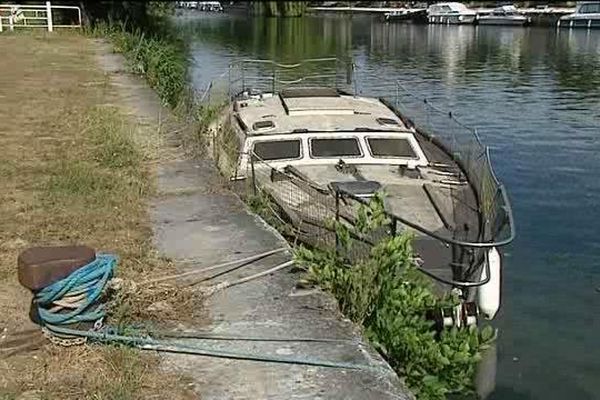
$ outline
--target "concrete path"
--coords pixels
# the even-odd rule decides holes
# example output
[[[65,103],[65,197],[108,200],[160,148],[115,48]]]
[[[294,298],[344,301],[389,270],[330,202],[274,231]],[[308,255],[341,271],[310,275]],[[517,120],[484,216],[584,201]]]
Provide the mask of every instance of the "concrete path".
[[[195,390],[203,400],[248,399],[357,399],[412,399],[393,371],[368,345],[364,344],[357,329],[337,311],[337,306],[332,297],[319,291],[298,292],[295,287],[301,273],[289,268],[265,277],[223,290],[208,298],[205,303],[208,319],[205,326],[192,328],[225,335],[244,335],[254,337],[345,339],[347,341],[331,343],[232,341],[223,342],[191,340],[186,342],[226,351],[269,356],[355,364],[362,369],[356,370],[169,354],[164,357],[164,367],[179,371],[192,378]],[[210,160],[190,160],[185,158],[175,138],[169,138],[165,145],[169,158],[158,166],[158,186],[160,194],[150,208],[155,228],[156,246],[162,254],[174,260],[193,259],[193,263],[186,263],[186,269],[200,268],[286,246],[286,242],[260,219],[250,213],[238,197],[228,190]],[[104,48],[98,62],[109,74],[112,85],[118,88],[122,97],[142,123],[155,123],[159,115],[166,116],[169,112],[161,106],[156,94],[137,78],[124,73],[123,59]],[[290,258],[287,252],[275,255],[221,277],[221,281],[230,281],[262,271]]]

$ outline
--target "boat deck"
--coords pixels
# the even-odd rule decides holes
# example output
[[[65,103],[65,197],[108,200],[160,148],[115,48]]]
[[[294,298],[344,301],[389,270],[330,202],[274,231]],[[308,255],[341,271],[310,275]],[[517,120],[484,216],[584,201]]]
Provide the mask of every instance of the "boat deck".
[[[383,131],[414,136],[426,158],[425,163],[408,168],[400,168],[402,161],[387,160],[377,163],[361,158],[346,158],[348,169],[341,168],[335,157],[330,160],[283,160],[277,168],[287,169],[284,179],[275,179],[268,171],[273,167],[268,163],[254,165],[260,185],[267,190],[275,201],[284,219],[293,227],[294,235],[314,245],[335,246],[335,235],[327,226],[327,221],[336,217],[336,208],[331,186],[333,182],[378,182],[386,195],[385,201],[387,212],[443,238],[476,242],[481,237],[479,208],[476,196],[459,167],[449,154],[423,134],[408,127],[401,116],[377,99],[340,94],[332,89],[296,89],[283,91],[278,95],[247,96],[235,102],[236,117],[245,137],[279,135],[275,140],[281,140],[282,135],[298,136],[318,132],[357,132],[355,136],[374,135],[363,131]],[[415,233],[413,246],[423,268],[447,280],[462,278],[466,269],[471,268],[473,260],[471,250],[448,244],[407,224],[399,222],[396,231],[408,230]],[[353,223],[357,203],[351,201],[341,207],[340,213],[347,222]],[[463,270],[457,273],[450,265],[463,264]],[[364,254],[368,254],[368,249],[356,248]],[[290,166],[294,173],[289,176]]]
[[[255,98],[236,101],[237,114],[241,123],[246,129],[248,135],[278,134],[304,130],[313,131],[353,131],[357,127],[376,130],[389,129],[406,130],[400,119],[389,109],[376,99],[346,95],[340,95],[333,91],[318,89],[303,90],[298,89],[285,91],[276,96],[268,95],[261,99]],[[255,124],[271,120],[274,126],[268,129],[258,128]],[[377,121],[381,118],[394,121],[388,124]],[[309,97],[310,92],[315,94]]]

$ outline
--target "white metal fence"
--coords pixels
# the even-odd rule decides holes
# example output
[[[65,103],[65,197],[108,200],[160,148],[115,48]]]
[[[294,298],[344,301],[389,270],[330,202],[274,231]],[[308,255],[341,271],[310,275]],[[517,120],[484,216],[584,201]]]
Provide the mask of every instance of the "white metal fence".
[[[81,28],[82,24],[82,16],[80,7],[74,6],[56,5],[52,5],[50,1],[46,1],[45,4],[36,5],[26,4],[0,4],[0,33],[6,30],[11,31],[21,28],[40,28],[47,29],[50,33],[56,28]],[[58,24],[54,22],[55,16],[60,9],[62,19],[63,18],[69,19],[73,23],[65,24]]]

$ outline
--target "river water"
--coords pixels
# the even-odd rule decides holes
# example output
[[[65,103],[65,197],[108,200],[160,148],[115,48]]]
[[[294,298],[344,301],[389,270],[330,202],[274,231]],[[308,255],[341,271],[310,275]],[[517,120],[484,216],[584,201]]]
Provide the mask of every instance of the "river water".
[[[517,226],[517,239],[506,249],[503,289],[503,309],[493,324],[500,329],[495,391],[487,398],[496,400],[537,399],[600,399],[600,31],[557,30],[549,28],[488,27],[387,24],[369,17],[311,17],[284,20],[222,15],[180,18],[190,33],[193,61],[192,80],[199,89],[227,69],[229,62],[245,57],[295,61],[304,58],[330,56],[352,58],[356,65],[360,90],[367,91],[398,79],[409,82],[413,89],[478,128],[483,141],[491,147],[495,170],[508,189],[513,205]]]

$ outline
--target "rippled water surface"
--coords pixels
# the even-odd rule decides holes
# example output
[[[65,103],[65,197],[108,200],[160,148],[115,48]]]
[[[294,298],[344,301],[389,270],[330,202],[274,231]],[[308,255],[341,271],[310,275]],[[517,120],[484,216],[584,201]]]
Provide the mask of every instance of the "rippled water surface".
[[[496,389],[490,399],[600,399],[600,31],[574,31],[538,28],[447,26],[388,24],[366,17],[345,18],[259,19],[237,16],[181,18],[190,35],[194,64],[192,78],[197,88],[203,88],[211,79],[225,72],[230,61],[246,57],[294,61],[304,58],[333,55],[352,59],[357,65],[358,89],[366,93],[373,89],[383,90],[395,79],[405,80],[414,89],[477,127],[485,143],[491,147],[496,172],[506,185],[512,200],[517,224],[517,240],[506,250],[502,312],[494,323],[500,329]]]

